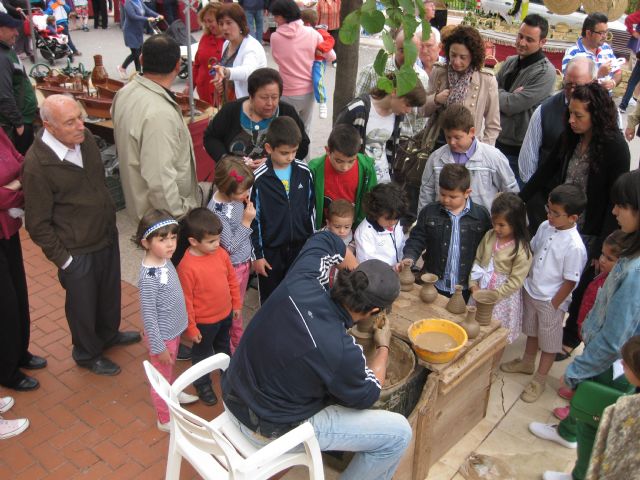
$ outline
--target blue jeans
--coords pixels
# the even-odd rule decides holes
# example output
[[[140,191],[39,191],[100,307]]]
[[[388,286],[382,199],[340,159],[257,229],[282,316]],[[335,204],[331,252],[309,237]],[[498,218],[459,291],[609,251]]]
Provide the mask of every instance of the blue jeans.
[[[406,418],[399,414],[382,410],[356,410],[337,405],[333,405],[325,408],[309,419],[314,429],[321,451],[342,451],[355,452],[354,457],[341,475],[340,480],[391,480],[397,466],[412,438],[412,430]],[[242,424],[227,411],[247,438],[258,448],[267,444],[270,440],[257,434]]]
[[[314,60],[312,68],[312,76],[314,92],[314,96],[317,103],[327,103],[327,95],[325,85],[325,75],[326,61],[322,60]]]
[[[245,12],[251,36],[252,36],[262,44],[263,38],[263,10],[261,9],[259,10],[245,10]]]
[[[640,60],[636,61],[636,62],[629,79],[626,90],[619,105],[621,109],[626,110],[631,99],[635,88],[640,80]]]

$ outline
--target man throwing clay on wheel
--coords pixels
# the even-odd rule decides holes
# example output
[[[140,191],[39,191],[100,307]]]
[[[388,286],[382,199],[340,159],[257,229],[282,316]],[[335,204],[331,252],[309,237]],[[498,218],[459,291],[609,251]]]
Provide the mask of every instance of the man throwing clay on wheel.
[[[397,275],[390,266],[378,260],[367,260],[351,271],[340,270],[332,288],[328,289],[331,266],[345,267],[354,265],[355,261],[340,238],[331,232],[323,231],[308,240],[283,281],[255,315],[247,328],[222,380],[224,404],[249,440],[259,447],[308,420],[314,428],[321,450],[350,451],[356,453],[340,479],[391,479],[412,436],[411,427],[402,415],[382,410],[370,410],[371,406],[378,400],[385,377],[391,333],[388,322],[383,327],[374,327],[375,355],[368,366],[361,348],[347,331],[354,323],[368,320],[389,308],[398,295],[400,285]]]

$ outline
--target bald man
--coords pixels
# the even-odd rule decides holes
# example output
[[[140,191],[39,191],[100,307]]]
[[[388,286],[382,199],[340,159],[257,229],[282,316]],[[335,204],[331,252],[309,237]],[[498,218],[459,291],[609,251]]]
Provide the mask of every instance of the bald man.
[[[71,354],[78,365],[100,375],[117,375],[121,368],[103,355],[103,351],[112,346],[139,342],[141,338],[138,332],[120,332],[120,258],[114,204],[105,183],[105,176],[99,150],[93,136],[84,126],[82,110],[73,98],[61,95],[53,95],[45,99],[40,111],[44,127],[25,156],[23,170],[26,228],[34,242],[41,247],[46,257],[58,267],[58,276],[66,294],[65,311],[72,337],[73,349]]]

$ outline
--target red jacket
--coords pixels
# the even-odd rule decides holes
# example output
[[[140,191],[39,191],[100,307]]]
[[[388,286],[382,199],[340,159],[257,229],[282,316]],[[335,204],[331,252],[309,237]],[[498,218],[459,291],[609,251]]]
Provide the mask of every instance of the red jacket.
[[[595,277],[589,284],[585,290],[579,311],[577,320],[578,332],[581,332],[581,327],[587,315],[591,310],[595,302],[598,291],[604,284],[609,273],[602,273]]]
[[[214,100],[215,88],[211,82],[212,78],[209,74],[211,60],[218,63],[222,55],[222,49],[224,41],[223,37],[216,37],[210,34],[204,34],[200,40],[193,64],[193,71],[194,85],[199,98],[215,106],[220,106],[218,99]]]
[[[17,151],[12,143],[5,133],[0,127],[0,239],[8,239],[18,232],[22,224],[21,218],[12,218],[8,213],[9,208],[24,208],[24,199],[22,189],[16,191],[3,187],[14,180],[19,178],[23,159],[22,155]]]
[[[627,16],[624,21],[626,27],[629,34],[633,34],[634,30],[634,25],[639,24],[640,24],[640,10],[637,10],[637,11]]]
[[[316,31],[323,37],[323,42],[317,48],[323,53],[320,55],[316,55],[314,60],[324,60],[333,61],[335,58],[335,53],[333,53],[333,59],[326,57],[331,57],[331,55],[327,55],[327,53],[331,52],[335,44],[335,40],[332,36],[327,30],[316,27]]]

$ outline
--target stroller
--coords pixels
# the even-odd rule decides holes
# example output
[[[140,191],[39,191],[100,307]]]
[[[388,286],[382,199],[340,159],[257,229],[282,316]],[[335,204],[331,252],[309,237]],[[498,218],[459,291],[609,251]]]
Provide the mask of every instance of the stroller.
[[[54,65],[55,60],[66,57],[73,62],[73,53],[71,49],[68,45],[68,38],[63,34],[53,35],[48,32],[46,23],[47,15],[43,13],[41,9],[34,9],[32,13],[32,21],[33,35],[35,39],[36,48],[39,50],[44,59],[48,61],[50,65]]]
[[[178,74],[179,78],[184,79],[188,78],[187,47],[189,42],[191,45],[191,50],[192,60],[194,59],[198,46],[198,42],[188,32],[185,24],[182,20],[178,19],[173,21],[166,31],[165,33],[175,40],[180,45],[181,55],[181,67]]]

